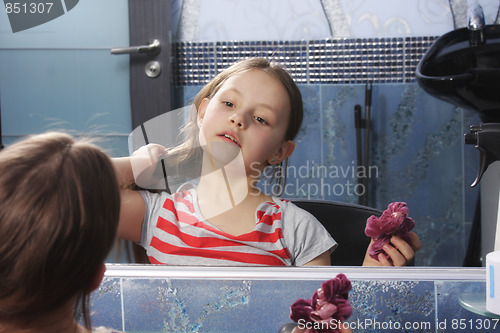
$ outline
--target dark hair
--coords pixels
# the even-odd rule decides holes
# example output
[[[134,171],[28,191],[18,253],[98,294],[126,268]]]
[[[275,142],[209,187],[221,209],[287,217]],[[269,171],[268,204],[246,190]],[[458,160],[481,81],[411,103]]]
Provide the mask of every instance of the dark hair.
[[[180,153],[180,161],[188,159],[194,150],[192,148],[198,140],[197,112],[204,98],[212,98],[229,78],[237,74],[254,69],[259,69],[264,71],[279,81],[285,89],[288,95],[291,109],[290,112],[289,122],[284,140],[294,140],[300,128],[303,118],[303,103],[300,91],[290,74],[279,64],[268,60],[264,58],[247,58],[237,62],[225,69],[200,90],[193,100],[194,107],[191,113],[191,118],[184,131],[188,133],[186,143],[180,147],[175,151],[186,152],[186,156]],[[272,166],[270,181],[278,183],[282,193],[286,179],[287,159],[279,164]]]
[[[91,327],[88,305],[90,289],[114,242],[119,217],[120,205],[119,189],[112,164],[108,156],[93,144],[83,141],[75,141],[73,137],[67,134],[53,132],[32,136],[12,145],[0,152],[0,234],[2,238],[0,245],[0,321],[22,324],[30,323],[59,308],[76,297],[75,315],[78,307],[82,312],[83,321],[87,329]]]

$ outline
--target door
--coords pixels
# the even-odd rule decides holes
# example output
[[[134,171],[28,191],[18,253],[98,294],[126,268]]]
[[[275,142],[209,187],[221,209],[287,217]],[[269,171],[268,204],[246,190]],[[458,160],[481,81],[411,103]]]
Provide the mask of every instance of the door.
[[[19,32],[14,32],[10,25],[8,16],[5,10],[0,10],[0,89],[1,123],[3,144],[7,146],[28,135],[54,130],[62,130],[78,136],[91,136],[113,156],[123,156],[128,153],[126,139],[132,128],[130,111],[129,60],[126,56],[111,56],[110,49],[115,46],[129,45],[128,12],[128,3],[122,0],[91,1],[81,1],[63,15],[47,22]]]
[[[170,2],[163,0],[129,0],[128,4],[129,10],[129,26],[130,46],[112,49],[112,54],[130,56],[130,90],[131,108],[132,130],[151,119],[171,110],[172,104],[171,32],[170,27]]]

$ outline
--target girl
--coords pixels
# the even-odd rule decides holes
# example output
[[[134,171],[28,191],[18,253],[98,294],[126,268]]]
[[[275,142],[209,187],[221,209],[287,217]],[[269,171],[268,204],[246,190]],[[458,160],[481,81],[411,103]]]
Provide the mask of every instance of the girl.
[[[169,150],[157,145],[148,145],[139,149],[128,158],[114,159],[120,186],[127,187],[136,180],[151,178],[157,162],[165,156],[167,163],[192,166],[193,156],[200,156],[200,178],[197,185],[183,186],[173,194],[122,189],[122,205],[118,233],[119,237],[138,242],[146,249],[151,263],[160,264],[221,265],[330,265],[330,252],[338,245],[319,222],[310,214],[287,201],[262,193],[255,184],[268,167],[275,168],[274,180],[283,186],[286,176],[282,167],[295,148],[294,139],[302,123],[303,111],[300,91],[288,73],[279,66],[261,58],[250,58],[236,63],[219,74],[199,92],[194,101],[195,111],[188,126],[191,133],[184,146]],[[413,249],[407,244],[392,258],[394,263],[405,262],[413,257]],[[181,157],[173,162],[173,155]],[[196,144],[200,146],[199,150],[193,149]]]
[[[0,152],[0,234],[2,238],[0,245],[0,333],[25,332],[90,333],[90,315],[88,305],[89,294],[99,286],[105,270],[104,262],[113,244],[119,217],[120,203],[119,191],[112,164],[108,156],[90,143],[75,141],[70,135],[54,132],[30,137],[11,146]],[[74,318],[81,310],[85,327],[81,327]],[[109,332],[102,327],[95,332]]]

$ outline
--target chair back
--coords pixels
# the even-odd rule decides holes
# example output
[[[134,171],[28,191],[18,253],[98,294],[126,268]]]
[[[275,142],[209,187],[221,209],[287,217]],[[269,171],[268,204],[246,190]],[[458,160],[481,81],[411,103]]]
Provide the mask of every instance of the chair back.
[[[318,219],[337,242],[338,246],[331,256],[331,262],[332,266],[361,266],[363,262],[367,248],[370,242],[370,238],[365,235],[366,220],[372,215],[380,216],[382,211],[365,206],[354,204],[333,201],[311,200],[290,200],[296,205],[312,214]]]

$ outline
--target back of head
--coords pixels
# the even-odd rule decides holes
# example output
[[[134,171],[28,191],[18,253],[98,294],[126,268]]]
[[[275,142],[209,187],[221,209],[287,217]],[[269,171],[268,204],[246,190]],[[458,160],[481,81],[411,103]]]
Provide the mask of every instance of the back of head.
[[[92,144],[75,141],[70,135],[59,133],[48,133],[30,137],[7,148],[0,152],[0,234],[2,238],[0,245],[0,322],[15,320],[26,323],[57,309],[72,299],[85,298],[114,241],[119,216],[120,202],[119,191],[111,162],[108,156]]]

